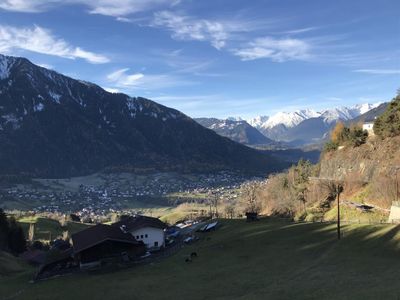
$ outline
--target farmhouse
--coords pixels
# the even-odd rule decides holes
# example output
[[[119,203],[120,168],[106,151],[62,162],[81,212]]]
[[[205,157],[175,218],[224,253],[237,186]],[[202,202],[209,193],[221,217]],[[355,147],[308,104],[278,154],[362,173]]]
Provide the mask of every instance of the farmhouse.
[[[363,123],[363,130],[366,130],[370,136],[373,136],[374,134],[373,128],[374,124],[374,122],[367,122],[367,121]]]
[[[125,219],[115,223],[111,225],[131,234],[137,241],[141,241],[145,244],[147,249],[151,251],[154,250],[159,250],[165,246],[165,233],[164,229],[168,226],[157,218],[150,217],[146,216],[137,215],[135,216],[131,216]]]
[[[81,268],[98,266],[105,262],[126,261],[140,256],[145,253],[145,246],[142,241],[138,241],[130,234],[122,231],[120,228],[108,225],[98,224],[72,235],[73,253],[75,260],[79,263]]]

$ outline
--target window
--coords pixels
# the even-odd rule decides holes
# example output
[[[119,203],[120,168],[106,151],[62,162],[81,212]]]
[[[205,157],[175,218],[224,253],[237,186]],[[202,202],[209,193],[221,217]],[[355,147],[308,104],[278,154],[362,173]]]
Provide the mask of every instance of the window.
[[[142,240],[143,239],[143,235],[141,235]]]
[[[156,241],[155,243],[154,241],[154,246],[157,247],[158,247],[158,241]]]
[[[145,234],[145,238],[148,238],[148,234]]]
[[[139,239],[139,235],[138,236],[137,234],[136,239]]]

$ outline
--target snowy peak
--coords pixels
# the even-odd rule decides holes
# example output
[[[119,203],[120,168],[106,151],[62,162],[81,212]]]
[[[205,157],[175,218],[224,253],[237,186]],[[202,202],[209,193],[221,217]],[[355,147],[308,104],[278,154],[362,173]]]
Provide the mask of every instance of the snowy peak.
[[[264,128],[271,128],[281,124],[288,128],[291,128],[298,125],[299,124],[303,121],[310,118],[317,117],[320,115],[316,112],[312,110],[306,109],[308,110],[300,110],[292,112],[280,112],[274,115],[265,123]]]
[[[352,107],[355,111],[356,109],[360,115],[365,113],[377,107],[383,103],[381,102],[377,102],[379,103],[369,104],[371,103],[358,104]]]
[[[380,105],[382,103],[369,104],[368,102],[363,104],[358,104],[351,107],[338,107],[318,112],[311,109],[298,110],[293,112],[279,112],[270,117],[266,116],[258,116],[248,120],[249,124],[259,129],[263,129],[267,130],[279,126],[284,126],[287,128],[292,128],[298,125],[302,122],[308,119],[321,117],[327,123],[332,123],[340,120],[347,121],[355,118],[363,114]]]
[[[15,61],[16,60],[12,57],[5,56],[0,54],[0,80],[3,80],[7,78],[10,74],[10,70],[13,65]]]
[[[335,108],[326,110],[322,112],[321,111],[321,116],[324,120],[327,123],[331,123],[340,120],[346,121],[352,119],[356,117],[360,114],[358,110],[345,107],[338,107],[340,108]]]
[[[268,116],[257,116],[257,117],[247,120],[248,123],[252,126],[258,128],[262,128],[263,124],[267,122],[269,118]]]
[[[319,116],[319,113],[309,109],[301,110],[291,112],[280,112],[270,117],[264,116],[260,116],[250,120],[247,122],[253,126],[266,129],[275,127],[279,125],[283,125],[288,128],[291,128],[298,125],[298,124],[307,119]]]
[[[348,121],[357,117],[363,114],[380,105],[382,103],[368,104],[370,103],[365,103],[363,104],[358,104],[351,107],[340,107],[326,110],[322,112],[321,113],[321,117],[325,119],[324,120],[325,122],[330,123],[335,122],[340,120],[343,121]]]

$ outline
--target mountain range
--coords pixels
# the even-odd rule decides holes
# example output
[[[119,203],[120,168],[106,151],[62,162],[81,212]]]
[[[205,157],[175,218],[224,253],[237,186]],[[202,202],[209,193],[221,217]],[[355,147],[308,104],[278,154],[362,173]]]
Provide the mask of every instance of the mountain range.
[[[288,165],[275,156],[244,146],[203,127],[189,117],[178,111],[141,97],[133,97],[120,93],[110,93],[95,84],[74,79],[33,64],[28,59],[0,55],[0,174],[27,174],[31,176],[54,177],[76,176],[104,170],[115,171],[172,170],[184,172],[224,170],[239,170],[245,172],[263,174],[284,168]]]
[[[279,112],[270,117],[265,115],[246,120],[239,117],[230,117],[225,120],[210,118],[200,118],[195,120],[202,125],[213,130],[219,134],[230,138],[238,142],[250,145],[277,145],[280,147],[283,145],[294,147],[302,147],[306,145],[319,144],[325,142],[330,131],[338,121],[349,123],[355,123],[374,117],[384,110],[385,104],[378,103],[374,104],[365,103],[356,105],[349,107],[338,107],[318,112],[314,110],[308,109],[291,112]],[[268,140],[263,140],[262,135]]]
[[[249,124],[256,128],[267,137],[274,140],[302,144],[306,144],[317,143],[325,138],[325,136],[338,121],[349,121],[361,115],[378,106],[381,103],[373,104],[361,104],[349,107],[338,107],[318,112],[310,109],[304,110],[300,110],[293,112],[280,112],[270,117],[265,116],[261,116],[248,120]]]
[[[236,120],[230,119],[222,120],[214,118],[195,118],[194,120],[201,125],[214,131],[220,135],[227,137],[235,141],[243,144],[252,145],[269,145],[275,142],[263,135],[260,131],[253,127],[244,120]]]

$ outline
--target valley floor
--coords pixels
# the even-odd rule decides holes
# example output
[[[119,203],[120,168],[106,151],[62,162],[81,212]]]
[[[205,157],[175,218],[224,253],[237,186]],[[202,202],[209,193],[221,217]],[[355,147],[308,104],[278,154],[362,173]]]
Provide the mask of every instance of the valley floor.
[[[119,271],[106,273],[75,275],[52,279],[34,284],[28,283],[32,275],[32,268],[22,272],[19,268],[9,274],[0,274],[0,299],[139,299],[353,299],[399,299],[400,295],[400,247],[400,227],[395,225],[343,225],[343,239],[337,242],[335,225],[312,223],[297,224],[265,219],[258,222],[247,223],[243,220],[222,220],[222,226],[215,232],[201,234],[198,242],[185,248],[173,256],[160,262]],[[195,250],[199,256],[191,263],[185,263],[185,257]]]

